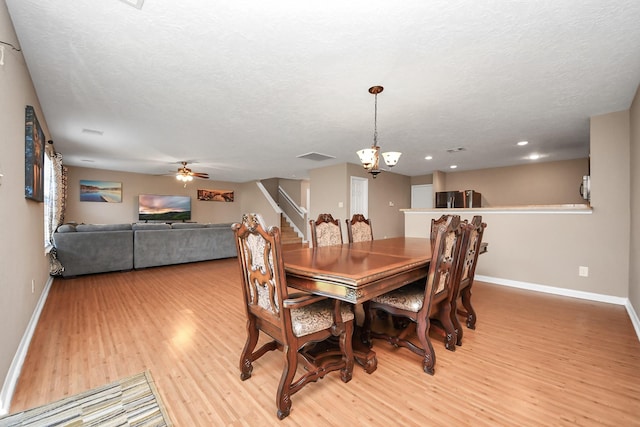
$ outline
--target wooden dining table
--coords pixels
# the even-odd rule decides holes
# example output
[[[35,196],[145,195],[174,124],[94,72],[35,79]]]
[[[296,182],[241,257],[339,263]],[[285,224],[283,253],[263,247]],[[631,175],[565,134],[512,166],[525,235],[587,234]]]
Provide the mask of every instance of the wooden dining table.
[[[313,248],[299,248],[283,251],[283,255],[288,286],[296,289],[332,298],[354,304],[358,304],[418,280],[425,279],[427,275],[431,258],[431,244],[429,238],[401,237]],[[358,339],[357,327],[353,341],[354,355],[357,362],[363,366],[366,372],[371,373],[378,367],[375,352]],[[482,244],[480,253],[488,251],[486,242]]]
[[[313,248],[302,248],[284,251],[283,255],[288,285],[297,289],[334,298],[354,304],[358,304],[414,281],[427,276],[431,253],[430,240],[425,238],[397,237],[393,238]]]
[[[290,287],[354,304],[358,304],[427,276],[431,255],[430,239],[425,238],[398,237],[394,238],[313,248],[300,248],[283,252],[287,282]],[[358,339],[357,327],[353,342],[355,360],[362,365],[367,373],[372,373],[377,367],[377,359],[374,351]]]

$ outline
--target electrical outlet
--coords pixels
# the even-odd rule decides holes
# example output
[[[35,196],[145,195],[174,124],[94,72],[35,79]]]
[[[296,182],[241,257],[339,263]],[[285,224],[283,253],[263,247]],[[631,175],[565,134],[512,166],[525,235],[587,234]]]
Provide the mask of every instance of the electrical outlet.
[[[343,208],[344,207],[344,203],[343,202],[339,202],[338,205],[339,208]]]
[[[31,284],[31,292],[34,293],[35,293],[35,279],[32,279]]]
[[[390,207],[394,207],[394,202],[393,201],[389,201],[389,205]]]
[[[578,271],[579,276],[584,277],[588,277],[589,275],[589,268],[586,266],[579,266],[579,273]]]

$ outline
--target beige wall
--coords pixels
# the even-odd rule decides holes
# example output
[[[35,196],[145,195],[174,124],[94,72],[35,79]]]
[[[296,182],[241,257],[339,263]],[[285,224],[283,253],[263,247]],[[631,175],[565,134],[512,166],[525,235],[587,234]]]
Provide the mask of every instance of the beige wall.
[[[25,133],[25,105],[32,105],[48,140],[50,134],[22,54],[5,45],[4,52],[4,65],[0,65],[0,174],[0,225],[0,242],[0,298],[0,379],[4,384],[0,396],[0,415],[5,409],[8,388],[7,375],[24,333],[48,279],[48,259],[44,253],[44,215],[43,204],[25,199],[24,195]],[[0,40],[19,46],[4,0],[0,4]],[[35,288],[32,293],[32,280]]]
[[[410,187],[411,181],[409,177],[389,172],[382,172],[375,180],[359,165],[349,163],[310,170],[310,182],[311,204],[309,214],[309,219],[316,219],[320,213],[330,213],[341,222],[344,241],[347,241],[347,233],[345,221],[349,216],[350,208],[350,182],[352,176],[368,178],[369,210],[369,217],[372,223],[374,238],[396,237],[404,235],[404,220],[401,209],[410,208]]]
[[[630,193],[631,213],[630,236],[630,274],[629,297],[632,305],[637,313],[640,313],[640,225],[638,221],[640,217],[640,86],[635,95],[630,111],[630,142],[631,183]]]
[[[194,180],[185,187],[172,176],[158,176],[69,166],[68,171],[68,195],[65,222],[90,223],[129,223],[136,222],[138,218],[138,194],[186,195],[191,197],[192,221],[206,223],[225,223],[238,221],[240,217],[243,194],[240,190],[241,184],[222,181],[204,180]],[[80,202],[80,180],[93,180],[114,181],[122,183],[122,203]],[[197,189],[218,189],[234,191],[234,202],[201,201],[197,199]]]
[[[535,205],[572,204],[580,204],[585,203],[579,193],[579,188],[583,175],[587,175],[589,170],[589,162],[587,158],[571,160],[540,163],[488,169],[445,173],[441,171],[437,190],[434,182],[434,192],[441,191],[474,190],[482,193],[482,207],[489,207]]]
[[[489,243],[489,253],[482,255],[476,274],[502,279],[625,298],[629,296],[629,238],[630,220],[629,111],[623,111],[591,118],[591,138],[592,214],[495,213],[489,212],[482,213],[484,222],[488,224],[484,240]],[[442,213],[423,214],[408,212],[405,216],[405,232],[407,236],[427,237],[431,218]],[[589,266],[589,277],[578,277],[578,266]]]

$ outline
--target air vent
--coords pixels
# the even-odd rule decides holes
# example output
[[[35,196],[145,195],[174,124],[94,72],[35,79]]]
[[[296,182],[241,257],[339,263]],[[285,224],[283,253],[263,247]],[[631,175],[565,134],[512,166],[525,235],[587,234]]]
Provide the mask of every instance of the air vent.
[[[82,128],[82,133],[88,134],[99,135],[103,135],[104,132],[99,130],[90,129],[84,128],[83,130]]]
[[[306,159],[316,161],[322,161],[326,160],[335,159],[335,157],[333,156],[315,152],[309,152],[309,153],[298,155],[297,158]]]
[[[447,153],[454,153],[459,152],[466,151],[466,148],[462,147],[454,147],[456,148],[451,148],[446,150]]]
[[[143,6],[144,2],[144,0],[120,0],[124,3],[141,10]]]

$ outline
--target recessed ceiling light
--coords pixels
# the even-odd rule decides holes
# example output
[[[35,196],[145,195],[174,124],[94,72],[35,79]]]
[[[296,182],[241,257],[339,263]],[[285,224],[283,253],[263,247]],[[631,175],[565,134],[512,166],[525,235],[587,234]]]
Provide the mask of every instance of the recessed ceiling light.
[[[528,144],[528,141],[520,141],[516,144],[519,146],[524,146]]]
[[[532,160],[536,160],[540,158],[540,155],[535,153],[528,156],[528,159]]]
[[[433,157],[429,155],[430,156],[426,156],[425,159],[426,160],[432,160],[433,158]]]
[[[457,165],[451,165],[450,168],[453,169],[457,168]]]

